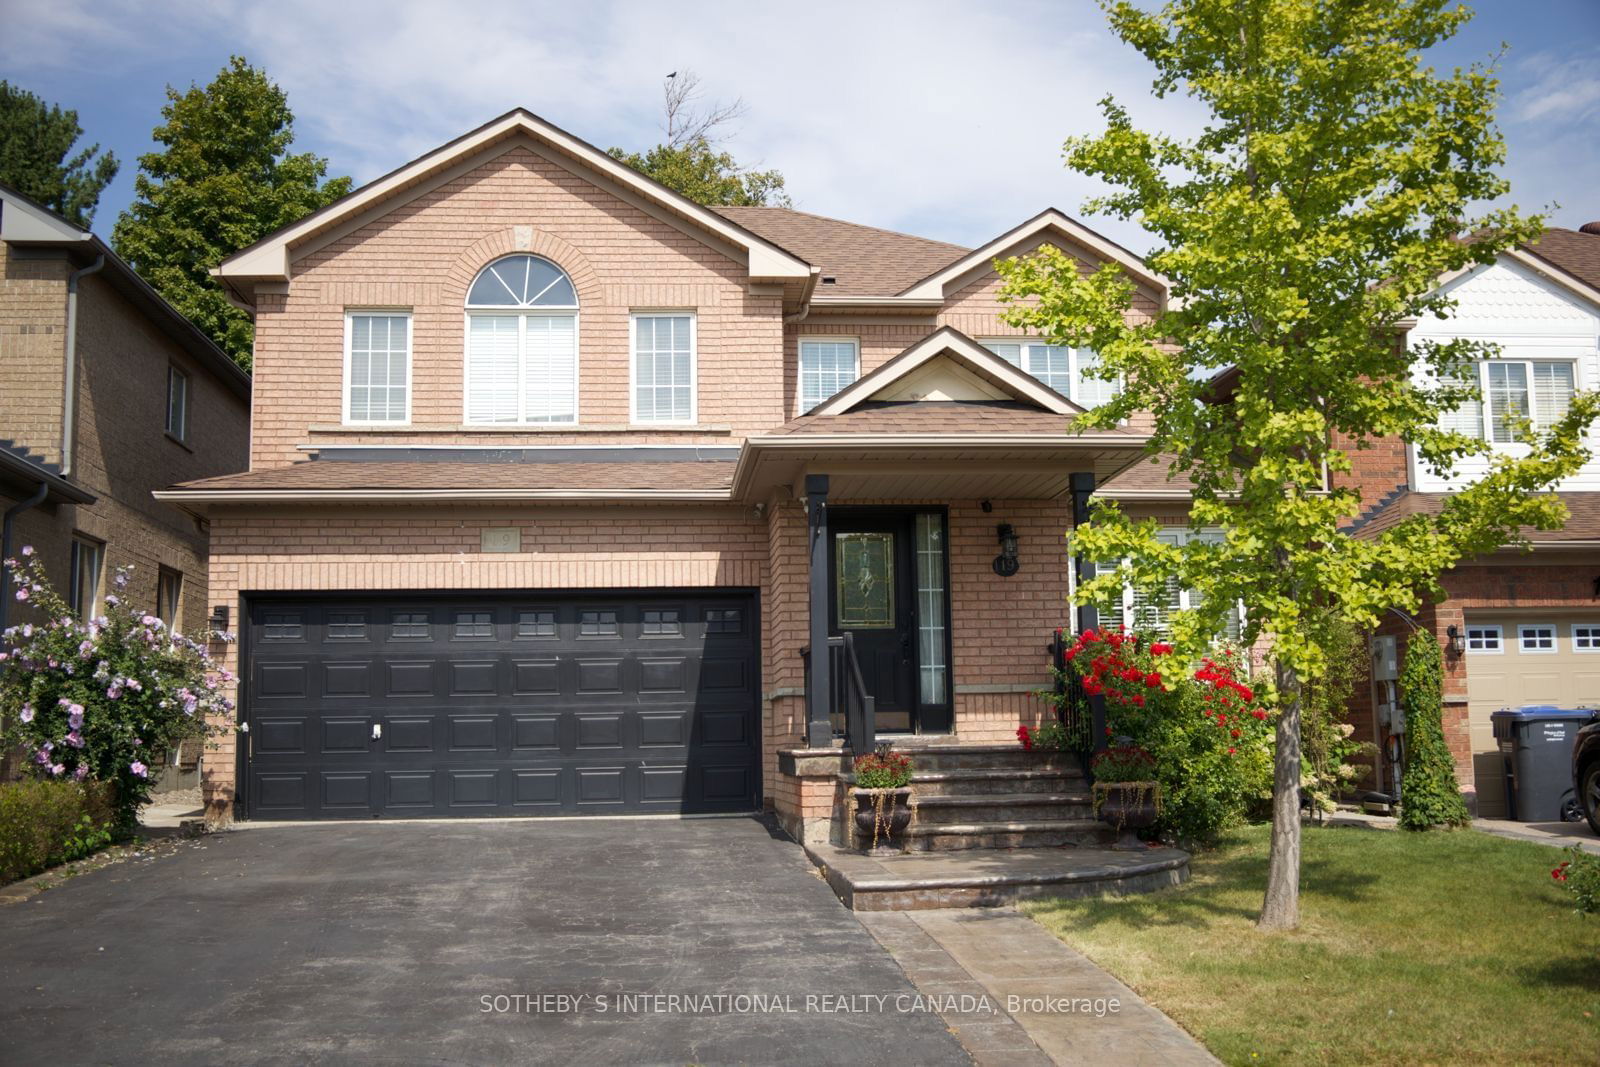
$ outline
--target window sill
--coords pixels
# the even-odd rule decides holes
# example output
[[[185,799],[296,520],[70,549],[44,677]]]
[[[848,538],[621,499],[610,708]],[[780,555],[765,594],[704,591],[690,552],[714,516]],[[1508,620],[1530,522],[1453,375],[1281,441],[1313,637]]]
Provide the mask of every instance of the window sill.
[[[185,440],[174,435],[169,431],[164,431],[165,438],[193,455],[195,451]]]
[[[676,433],[729,436],[733,431],[730,425],[710,424],[675,424],[576,424],[566,425],[528,424],[430,426],[422,425],[397,426],[375,425],[313,425],[307,428],[313,434],[346,435],[383,434],[408,435],[453,435],[472,434],[495,435],[549,435],[647,433]]]

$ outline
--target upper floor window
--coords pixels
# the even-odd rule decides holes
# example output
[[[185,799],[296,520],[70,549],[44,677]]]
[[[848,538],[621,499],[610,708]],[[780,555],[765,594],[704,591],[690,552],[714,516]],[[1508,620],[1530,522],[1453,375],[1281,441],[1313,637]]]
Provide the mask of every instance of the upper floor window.
[[[1085,371],[1098,365],[1099,355],[1091,350],[1027,340],[990,339],[982,342],[989,350],[1085,408],[1092,408],[1112,400],[1120,390],[1119,383],[1085,376]]]
[[[540,257],[522,254],[499,259],[481,272],[468,291],[464,418],[468,424],[571,424],[577,422],[577,295],[569,278],[559,267]]]
[[[1478,386],[1483,400],[1470,400],[1441,417],[1441,427],[1477,439],[1499,444],[1514,443],[1522,420],[1530,420],[1535,430],[1546,430],[1565,416],[1575,391],[1575,364],[1570,361],[1496,360],[1478,362],[1465,372],[1466,381]]]
[[[345,408],[344,421],[348,423],[403,423],[409,421],[409,390],[411,351],[411,315],[406,312],[382,311],[351,311],[346,314]]]
[[[859,373],[859,344],[855,338],[802,338],[799,342],[799,407],[801,415],[808,412],[857,380]]]
[[[696,418],[696,318],[691,313],[671,314],[635,314],[632,318],[633,377],[633,422],[693,423]]]
[[[167,395],[165,429],[167,433],[179,441],[186,441],[188,420],[187,415],[188,387],[189,379],[187,374],[175,366],[169,365],[167,383]]]

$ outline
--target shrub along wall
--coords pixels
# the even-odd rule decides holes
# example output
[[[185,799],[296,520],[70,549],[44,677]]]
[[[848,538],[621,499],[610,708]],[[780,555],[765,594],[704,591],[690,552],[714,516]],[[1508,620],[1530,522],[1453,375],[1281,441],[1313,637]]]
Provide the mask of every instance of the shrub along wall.
[[[110,783],[86,784],[70,781],[29,780],[0,784],[0,885],[23,878],[52,866],[85,856],[111,843],[114,812]]]

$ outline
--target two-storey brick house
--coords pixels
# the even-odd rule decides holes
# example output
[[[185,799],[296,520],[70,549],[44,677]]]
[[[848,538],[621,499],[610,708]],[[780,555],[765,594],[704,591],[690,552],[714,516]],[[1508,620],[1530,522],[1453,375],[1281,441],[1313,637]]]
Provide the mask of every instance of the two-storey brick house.
[[[6,554],[32,546],[77,611],[94,616],[116,568],[132,567],[128,596],[175,626],[191,631],[205,626],[208,600],[207,534],[203,521],[151,498],[152,491],[179,481],[239,470],[247,463],[250,377],[148,286],[97,237],[0,185],[0,507],[4,512]],[[6,575],[0,578],[0,626],[26,620]],[[197,744],[182,757],[191,770],[200,750]]]
[[[519,109],[430,153],[223,262],[216,274],[257,320],[250,470],[159,492],[212,524],[211,600],[239,617],[240,753],[209,768],[212,814],[260,817],[776,810],[793,830],[814,837],[838,782],[807,782],[794,753],[828,741],[829,684],[807,685],[802,649],[848,633],[876,707],[877,732],[1013,745],[1017,723],[1038,718],[1049,634],[1065,622],[1073,475],[1081,494],[1136,461],[1146,440],[1135,426],[1082,436],[1068,432],[1075,413],[1107,387],[1078,373],[1091,354],[1034,343],[1001,321],[993,259],[1053,242],[1091,265],[1115,260],[1138,282],[1141,310],[1156,309],[1165,291],[1138,258],[1052,210],[973,250],[780,208],[703,208],[626,168],[589,145]]]

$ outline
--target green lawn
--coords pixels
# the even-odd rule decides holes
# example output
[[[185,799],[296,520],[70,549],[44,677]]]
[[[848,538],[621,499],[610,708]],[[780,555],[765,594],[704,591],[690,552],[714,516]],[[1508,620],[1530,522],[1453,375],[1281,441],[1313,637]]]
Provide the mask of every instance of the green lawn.
[[[1548,873],[1563,857],[1557,850],[1466,831],[1417,835],[1357,828],[1306,829],[1304,845],[1300,929],[1292,934],[1260,935],[1253,926],[1265,883],[1268,834],[1265,826],[1247,828],[1192,862],[1193,879],[1181,888],[1143,896],[1106,900],[1044,900],[1026,906],[1034,918],[1167,1012],[1226,1062],[1244,1064],[1600,1063],[1600,918],[1575,915]]]

